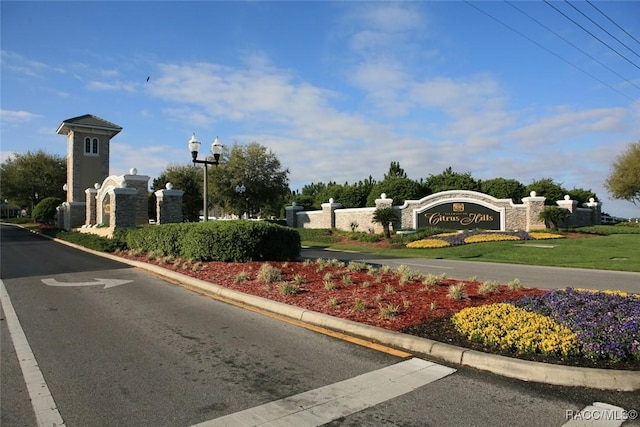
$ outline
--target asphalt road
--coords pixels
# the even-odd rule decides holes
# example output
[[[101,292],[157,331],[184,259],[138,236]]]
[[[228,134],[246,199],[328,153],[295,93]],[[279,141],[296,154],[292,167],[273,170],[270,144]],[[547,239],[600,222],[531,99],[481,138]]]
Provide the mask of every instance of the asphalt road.
[[[321,419],[328,425],[449,426],[469,425],[560,426],[567,422],[567,411],[575,412],[595,402],[605,402],[627,409],[637,409],[640,393],[621,393],[524,383],[473,370],[447,367],[414,356],[402,357],[344,341],[200,295],[119,262],[109,260],[34,235],[17,227],[0,226],[0,283],[3,289],[0,328],[1,379],[0,424],[8,426],[34,426],[54,410],[66,426],[191,426],[247,411],[255,416],[259,404],[266,410],[300,417],[293,425],[315,425],[310,420]],[[395,390],[423,377],[414,373],[395,381],[393,374],[414,358],[431,371],[445,372],[442,377],[427,378],[411,390]],[[44,382],[54,405],[42,406]],[[31,351],[35,359],[24,366],[25,347]],[[36,369],[42,377],[33,396]],[[25,342],[19,342],[16,321],[24,335]],[[321,398],[334,395],[328,404],[319,404]],[[272,425],[283,425],[284,416]]]
[[[640,293],[640,273],[615,271],[554,267],[547,267],[523,265],[437,259],[407,258],[391,258],[360,252],[349,252],[328,250],[312,248],[304,248],[301,257],[310,259],[325,258],[334,258],[346,261],[361,261],[379,265],[388,265],[394,267],[405,265],[417,271],[438,275],[445,274],[448,278],[463,279],[474,277],[481,281],[497,280],[504,284],[516,278],[521,281],[524,286],[545,289],[571,287],[603,290],[608,289],[615,289],[635,293]]]

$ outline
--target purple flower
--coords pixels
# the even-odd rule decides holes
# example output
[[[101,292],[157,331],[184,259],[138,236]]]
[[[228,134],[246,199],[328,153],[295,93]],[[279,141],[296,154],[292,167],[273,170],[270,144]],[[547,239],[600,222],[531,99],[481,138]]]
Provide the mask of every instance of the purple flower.
[[[640,336],[640,298],[606,294],[602,292],[591,292],[577,291],[571,288],[551,291],[539,296],[521,298],[511,303],[521,308],[548,316],[571,329],[577,335],[584,356],[591,359],[609,359],[613,361],[618,361],[628,358],[640,358],[640,344],[638,340]]]

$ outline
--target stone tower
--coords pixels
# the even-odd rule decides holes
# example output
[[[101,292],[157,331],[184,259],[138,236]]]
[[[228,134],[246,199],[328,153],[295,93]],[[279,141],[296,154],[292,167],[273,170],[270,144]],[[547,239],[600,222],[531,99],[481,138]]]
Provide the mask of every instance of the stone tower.
[[[67,193],[65,220],[65,229],[75,228],[85,223],[86,189],[93,188],[96,183],[102,183],[109,175],[110,140],[121,131],[121,127],[93,115],[88,114],[63,121],[55,133],[67,136],[67,181],[66,185]]]

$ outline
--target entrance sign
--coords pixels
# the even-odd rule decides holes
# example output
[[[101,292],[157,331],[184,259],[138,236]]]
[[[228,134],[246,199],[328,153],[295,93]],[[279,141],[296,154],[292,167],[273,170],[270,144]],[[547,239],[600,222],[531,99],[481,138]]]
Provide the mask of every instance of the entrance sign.
[[[447,229],[463,230],[472,229],[501,230],[502,218],[502,212],[488,207],[484,205],[467,201],[456,201],[436,205],[417,213],[417,228],[432,227],[437,227]]]

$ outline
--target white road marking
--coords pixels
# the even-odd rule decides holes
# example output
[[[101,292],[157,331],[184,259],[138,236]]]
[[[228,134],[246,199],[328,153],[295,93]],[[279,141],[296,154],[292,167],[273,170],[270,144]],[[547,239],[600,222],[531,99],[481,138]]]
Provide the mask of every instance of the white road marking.
[[[4,284],[0,278],[0,300],[7,322],[8,328],[19,362],[36,417],[37,425],[42,427],[65,426],[64,422],[58,410],[33,353],[18,319]]]
[[[602,402],[596,402],[591,405],[586,407],[580,411],[566,410],[566,417],[570,420],[561,427],[619,427],[628,419],[632,420],[637,418],[637,411],[627,411],[622,408]]]
[[[319,426],[341,417],[347,416],[414,390],[422,386],[442,378],[457,370],[416,358],[408,360],[340,382],[228,415],[192,426],[193,427],[207,427],[230,426],[236,427],[261,426]]]
[[[105,289],[133,282],[133,280],[111,279],[105,279],[95,278],[93,282],[60,282],[53,278],[47,279],[40,279],[43,283],[49,286],[60,287],[68,287],[89,286],[104,285]]]

